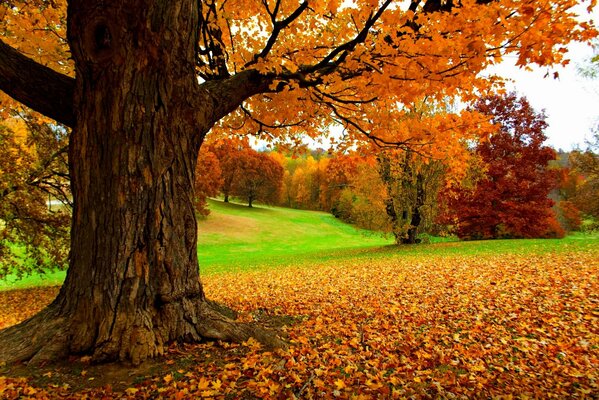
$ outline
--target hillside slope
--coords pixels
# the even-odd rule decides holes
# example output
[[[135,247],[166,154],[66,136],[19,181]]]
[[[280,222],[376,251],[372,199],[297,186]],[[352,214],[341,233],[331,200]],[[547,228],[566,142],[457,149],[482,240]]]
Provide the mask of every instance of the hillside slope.
[[[275,263],[280,265],[294,262],[300,259],[316,259],[328,258],[340,253],[355,252],[361,249],[387,245],[393,241],[355,228],[339,221],[328,213],[264,206],[249,208],[243,205],[210,200],[209,205],[211,213],[206,219],[199,222],[198,252],[202,274],[234,269],[250,269],[255,266]]]

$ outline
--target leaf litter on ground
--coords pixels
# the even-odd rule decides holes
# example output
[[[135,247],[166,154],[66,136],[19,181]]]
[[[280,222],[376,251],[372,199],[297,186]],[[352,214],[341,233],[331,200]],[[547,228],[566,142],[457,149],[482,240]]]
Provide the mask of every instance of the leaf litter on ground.
[[[131,375],[126,367],[87,366],[79,360],[75,372],[66,368],[40,371],[37,378],[20,378],[4,370],[0,379],[0,398],[169,398],[275,399],[310,398],[369,399],[384,398],[566,398],[570,397],[589,398],[599,393],[599,250],[568,253],[549,253],[529,256],[500,254],[496,255],[405,256],[322,263],[243,273],[211,275],[203,279],[208,296],[238,311],[239,321],[256,322],[279,329],[291,345],[287,351],[265,352],[253,339],[242,345],[223,343],[203,343],[195,345],[173,345],[164,359],[152,361],[147,368]],[[33,314],[56,295],[56,288],[0,293],[2,308],[0,326],[10,325]],[[104,380],[106,367],[123,371]]]

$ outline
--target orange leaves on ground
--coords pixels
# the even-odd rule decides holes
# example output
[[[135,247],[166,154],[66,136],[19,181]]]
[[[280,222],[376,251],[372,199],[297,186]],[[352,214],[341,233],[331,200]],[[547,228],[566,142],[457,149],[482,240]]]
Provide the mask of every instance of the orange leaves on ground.
[[[166,364],[163,376],[137,385],[123,393],[107,393],[105,389],[75,393],[73,397],[181,398],[230,397],[285,399],[292,398],[336,398],[359,399],[421,397],[493,397],[514,395],[533,397],[582,397],[598,392],[599,337],[598,333],[599,253],[596,249],[586,252],[529,256],[501,255],[455,256],[420,258],[400,253],[391,257],[373,256],[356,260],[243,274],[210,276],[204,280],[208,295],[241,311],[240,319],[281,326],[293,346],[286,352],[264,352],[253,339],[242,345],[210,343],[173,350],[173,354],[184,354],[190,359],[184,367]],[[20,390],[50,391],[54,388],[29,388],[26,381],[10,379],[2,382]]]
[[[39,311],[54,299],[58,293],[58,287],[52,287],[48,288],[39,288],[19,290],[0,291],[0,329],[2,329],[20,322],[29,318]]]

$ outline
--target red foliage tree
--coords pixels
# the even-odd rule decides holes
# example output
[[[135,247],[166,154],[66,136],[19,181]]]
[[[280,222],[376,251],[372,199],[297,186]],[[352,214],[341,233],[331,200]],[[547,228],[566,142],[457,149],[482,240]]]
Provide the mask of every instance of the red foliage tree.
[[[249,144],[243,140],[227,138],[223,138],[208,145],[208,150],[214,154],[218,159],[221,170],[222,182],[220,187],[220,191],[224,197],[224,201],[228,202],[234,180],[236,176],[242,151],[249,148]]]
[[[543,144],[546,138],[543,131],[547,126],[544,113],[536,113],[525,98],[518,98],[515,93],[502,96],[493,96],[482,99],[474,106],[477,110],[490,116],[499,129],[490,139],[479,143],[475,151],[487,166],[487,172],[473,189],[456,188],[446,195],[451,217],[456,225],[456,232],[460,238],[473,239],[541,237],[561,236],[563,233],[556,221],[552,209],[553,201],[547,197],[556,183],[555,171],[548,168],[549,161],[555,158],[555,151]]]
[[[218,195],[223,184],[222,172],[219,161],[216,155],[205,147],[199,152],[198,163],[196,168],[195,187],[195,206],[196,210],[200,215],[207,216],[210,212],[207,206],[207,197],[212,197]]]
[[[266,154],[258,152],[250,148],[239,151],[238,158],[237,171],[231,187],[231,194],[237,197],[247,200],[249,207],[252,207],[254,201],[258,201],[269,204],[273,204],[279,201],[283,180],[284,170],[278,161]]]

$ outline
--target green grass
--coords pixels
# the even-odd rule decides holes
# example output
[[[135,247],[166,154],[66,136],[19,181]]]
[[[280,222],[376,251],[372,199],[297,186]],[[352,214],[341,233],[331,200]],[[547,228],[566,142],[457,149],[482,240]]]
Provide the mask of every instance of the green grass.
[[[207,218],[199,222],[198,253],[202,275],[216,274],[226,272],[240,272],[258,269],[277,268],[293,265],[316,264],[332,260],[341,263],[345,260],[367,258],[371,259],[405,257],[439,257],[456,255],[517,254],[527,255],[534,254],[586,251],[599,248],[599,234],[574,234],[562,239],[495,240],[463,242],[432,237],[432,243],[409,246],[394,246],[391,239],[360,230],[343,223],[326,213],[260,206],[252,208],[243,205],[210,200],[209,205],[212,212]],[[0,282],[0,290],[61,284],[65,275],[64,270],[38,275],[27,276],[18,281],[13,275]]]
[[[390,244],[391,240],[343,223],[327,213],[298,210],[276,207],[259,207],[249,208],[243,205],[216,201],[209,201],[211,213],[206,220],[199,222],[199,254],[201,273],[206,274],[244,270],[289,264],[311,260],[315,262],[338,257],[343,254],[354,254],[365,250]]]

